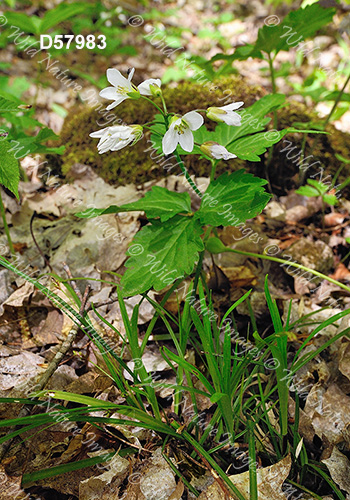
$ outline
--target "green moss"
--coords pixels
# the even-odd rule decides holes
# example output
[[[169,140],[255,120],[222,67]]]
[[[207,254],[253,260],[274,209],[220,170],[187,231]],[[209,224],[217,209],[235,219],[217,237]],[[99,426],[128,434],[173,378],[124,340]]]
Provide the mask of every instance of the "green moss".
[[[71,112],[65,121],[61,134],[62,143],[67,147],[62,157],[49,160],[55,170],[61,169],[62,173],[69,177],[69,170],[74,163],[82,163],[90,166],[106,181],[115,184],[140,183],[164,177],[167,173],[160,164],[163,159],[157,161],[155,155],[150,156],[149,132],[135,145],[121,150],[115,153],[110,152],[99,156],[97,149],[97,140],[89,137],[90,133],[113,123],[143,124],[153,119],[156,109],[144,99],[126,101],[110,112],[106,112],[106,102],[98,108],[91,109],[86,106],[77,108]],[[214,82],[211,87],[190,82],[180,83],[176,87],[164,86],[163,92],[169,111],[183,114],[191,110],[213,106],[221,106],[229,102],[242,100],[247,108],[267,92],[259,86],[250,86],[241,76],[231,76]],[[312,154],[313,158],[307,161],[316,164],[307,170],[307,177],[325,168],[324,177],[329,174],[334,174],[341,164],[335,157],[335,152],[349,158],[350,144],[350,135],[340,132],[331,125],[327,125],[328,136],[307,135],[305,156]],[[299,170],[295,155],[300,151],[303,138],[303,134],[289,134],[274,147],[273,161],[270,166],[269,175],[275,192],[281,194],[297,185],[299,178]],[[290,100],[285,107],[278,111],[278,129],[289,127],[295,122],[321,121],[315,112],[301,103]],[[186,166],[191,174],[198,176],[209,176],[211,166],[209,162],[194,155],[190,155],[185,158]],[[230,164],[230,168],[244,168],[259,176],[264,176],[264,157],[261,162],[253,163],[237,160]],[[221,161],[217,168],[217,175],[227,171],[227,163]],[[294,152],[282,151],[288,144],[290,140],[296,147]],[[340,177],[340,181],[349,175],[349,169],[346,165]],[[206,127],[213,129],[216,123],[206,120]],[[176,165],[170,172],[176,174],[181,172]],[[116,117],[110,122],[112,113]]]
[[[66,145],[66,151],[62,157],[60,166],[62,173],[69,176],[69,170],[74,163],[81,163],[91,166],[102,178],[111,183],[125,184],[130,183],[138,184],[153,179],[163,178],[166,173],[155,157],[150,157],[151,151],[145,151],[150,147],[149,134],[146,133],[144,138],[133,146],[121,150],[116,153],[106,153],[100,156],[97,151],[97,140],[89,137],[90,133],[111,124],[105,120],[115,111],[116,119],[127,124],[143,124],[153,119],[156,110],[150,103],[143,99],[125,101],[115,109],[106,114],[104,104],[100,110],[82,107],[73,110],[65,121],[61,134],[62,144]],[[179,84],[176,88],[166,87],[162,91],[168,107],[168,111],[183,114],[197,108],[204,108],[211,105],[221,106],[228,102],[243,100],[247,107],[265,94],[264,90],[257,86],[250,86],[240,77],[235,76],[223,79],[213,84],[213,91],[203,85],[186,82]],[[209,175],[211,166],[209,162],[194,155],[190,155],[184,160],[190,173],[200,177]],[[223,173],[228,167],[222,161],[217,170],[218,174]],[[234,168],[241,168],[246,162],[237,160]],[[214,128],[216,123],[207,121],[208,128]],[[180,170],[173,168],[171,174],[180,173]]]
[[[350,135],[340,131],[329,123],[326,128],[327,134],[307,134],[304,153],[305,178],[312,176],[318,181],[330,176],[325,182],[330,182],[332,177],[343,164],[335,156],[336,152],[349,159],[350,143]],[[284,139],[274,147],[273,160],[270,167],[270,176],[274,193],[280,194],[299,185],[300,179],[299,164],[298,160],[304,136],[300,133],[286,135]],[[287,106],[278,111],[278,129],[284,129],[296,122],[302,122],[306,123],[305,129],[309,129],[308,121],[322,124],[323,120],[314,111],[303,104],[295,101],[290,101]],[[349,165],[344,165],[336,184],[338,184],[346,179],[350,173]],[[344,192],[350,192],[349,186]]]

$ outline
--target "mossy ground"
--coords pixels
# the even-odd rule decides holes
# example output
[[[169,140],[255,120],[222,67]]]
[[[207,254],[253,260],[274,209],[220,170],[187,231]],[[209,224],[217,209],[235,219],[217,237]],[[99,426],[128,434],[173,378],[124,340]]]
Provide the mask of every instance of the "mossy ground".
[[[151,121],[155,113],[155,108],[144,99],[126,101],[113,110],[106,113],[104,104],[97,108],[81,107],[74,110],[65,121],[61,135],[62,144],[66,145],[66,150],[62,157],[55,159],[55,168],[59,167],[63,173],[69,177],[69,170],[74,163],[82,163],[90,166],[106,181],[115,184],[142,183],[150,180],[164,177],[168,173],[160,166],[161,161],[150,151],[150,136],[147,132],[144,138],[135,145],[121,150],[116,153],[107,153],[99,155],[96,148],[97,140],[89,137],[91,132],[112,124],[110,116],[114,114],[113,123],[142,124]],[[221,106],[232,101],[244,101],[246,108],[267,93],[262,87],[249,85],[240,76],[231,76],[206,86],[189,82],[178,84],[175,88],[165,87],[163,92],[169,111],[183,114],[191,110],[210,106]],[[335,173],[341,164],[335,157],[336,152],[348,158],[350,147],[350,135],[339,131],[333,125],[327,125],[327,135],[307,135],[305,147],[305,156],[313,155],[308,161],[308,165],[314,164],[307,171],[308,177],[323,168],[327,175]],[[295,186],[298,181],[298,169],[297,154],[301,147],[303,134],[288,134],[275,148],[269,171],[272,184],[280,194]],[[278,111],[278,130],[291,126],[296,122],[321,121],[314,111],[295,101],[289,101],[284,108]],[[265,157],[260,163],[252,163],[237,159],[229,164],[221,161],[217,168],[217,175],[229,169],[237,169],[243,167],[263,178]],[[199,176],[209,176],[211,166],[209,162],[194,155],[190,155],[185,158],[185,163],[190,173]],[[288,144],[290,140],[296,147],[292,152],[282,151]],[[345,167],[339,178],[343,181],[349,174],[349,169]],[[215,122],[206,121],[209,129],[215,127]],[[181,173],[174,168],[172,174]]]
[[[121,184],[134,183],[138,184],[153,179],[163,178],[166,173],[155,157],[151,158],[149,149],[150,145],[150,136],[147,132],[144,138],[135,145],[113,153],[98,154],[96,146],[98,141],[89,137],[90,133],[107,125],[103,115],[106,105],[100,109],[78,108],[66,119],[61,134],[62,144],[66,145],[66,151],[61,158],[61,169],[64,174],[69,174],[70,167],[75,163],[82,163],[91,166],[103,178],[108,182]],[[176,88],[167,87],[163,88],[163,94],[168,107],[168,111],[182,114],[195,109],[210,106],[222,106],[234,100],[238,101],[242,100],[248,106],[264,95],[264,90],[260,87],[248,86],[242,78],[234,76],[215,82],[211,87],[187,82],[179,84]],[[143,124],[153,119],[156,110],[150,103],[143,99],[125,101],[114,110],[117,119],[128,124]],[[199,176],[209,175],[211,166],[209,162],[196,156],[189,155],[185,160],[186,165],[190,173]],[[220,174],[227,170],[227,164],[221,163],[216,171]],[[235,161],[235,168],[244,166],[245,162],[241,161]],[[216,124],[207,120],[207,128],[214,128]],[[181,173],[174,168],[172,174]]]

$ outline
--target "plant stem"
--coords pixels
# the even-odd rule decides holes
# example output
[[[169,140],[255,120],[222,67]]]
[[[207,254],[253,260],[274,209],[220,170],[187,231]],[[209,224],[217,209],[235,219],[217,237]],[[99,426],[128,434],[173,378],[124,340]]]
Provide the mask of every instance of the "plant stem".
[[[336,99],[332,108],[330,112],[326,118],[324,124],[324,129],[328,123],[341,99],[346,87],[350,80],[350,72],[349,75],[346,80]]]
[[[272,93],[276,95],[277,86],[276,88],[275,74],[273,64],[273,60],[270,53],[268,53],[268,60],[270,72],[272,87]],[[270,183],[268,170],[270,165],[272,161],[273,153],[274,149],[274,145],[271,145],[268,155],[265,172],[270,192],[272,193],[271,185]],[[277,111],[273,109],[273,125],[274,129],[277,129],[278,123]]]
[[[162,94],[160,95],[162,102],[165,115],[166,114],[168,114],[167,107],[163,96]]]
[[[275,94],[277,93],[276,81],[275,76],[275,70],[273,66],[273,61],[270,53],[269,51],[268,56],[268,57],[270,72],[272,88],[272,93]],[[273,129],[277,129],[278,124],[277,113],[277,112],[274,108],[273,113]],[[273,150],[273,143],[269,150],[269,155],[267,161],[267,166],[269,166],[272,160]]]
[[[210,176],[210,182],[213,182],[215,177],[216,168],[218,163],[218,161],[212,160],[211,161],[212,166]]]
[[[350,288],[344,284],[317,271],[297,263],[287,261],[279,258],[266,255],[249,252],[234,249],[227,247],[223,251],[235,253],[242,255],[247,255],[245,256],[268,260],[276,262],[283,264],[287,264],[294,267],[301,269],[315,275],[316,276],[326,280],[340,287],[350,293]]]
[[[307,134],[304,134],[302,141],[301,152],[299,163],[301,166],[305,157],[305,150]],[[306,170],[301,170],[300,172],[300,166],[299,168],[299,176],[298,185],[301,186],[304,181],[305,177]]]
[[[273,60],[270,53],[268,53],[268,59],[270,72],[272,87],[272,93],[275,94],[277,93],[277,90],[275,78],[275,73],[273,65]],[[273,112],[273,124],[275,129],[277,128],[278,124],[277,113],[275,109]]]
[[[10,251],[12,255],[15,255],[15,251],[14,248],[10,234],[9,228],[6,219],[6,214],[2,199],[1,188],[0,191],[0,211],[4,226],[4,231],[6,235],[8,242]]]
[[[322,229],[325,230],[325,204],[323,196],[321,196],[322,206]]]
[[[165,115],[164,111],[156,104],[152,100],[145,96],[141,96],[141,97],[149,102],[159,110],[162,115]]]
[[[341,99],[346,87],[348,84],[350,80],[350,72],[349,74],[341,90],[340,90],[338,95],[331,109],[331,110],[325,120],[323,125],[323,129],[324,131],[331,118],[335,110]],[[318,143],[320,137],[321,136],[317,135],[311,149],[310,154],[312,155],[315,148]]]
[[[203,462],[208,468],[227,496],[231,492],[240,500],[245,500],[244,495],[240,491],[232,482],[229,477],[220,467],[211,456],[205,450],[194,438],[191,434],[185,430],[180,433],[186,441],[191,444],[201,458]],[[179,429],[180,425],[176,422],[173,422],[172,425],[179,433]]]
[[[248,418],[247,423],[248,430],[249,460],[249,482],[250,496],[250,500],[258,500],[257,472],[256,469],[256,451],[255,447],[254,426],[254,422]]]
[[[182,171],[185,176],[186,180],[187,180],[191,187],[200,198],[202,198],[202,194],[188,173],[187,169],[183,163],[177,150],[178,149],[175,149],[174,154],[179,165]]]

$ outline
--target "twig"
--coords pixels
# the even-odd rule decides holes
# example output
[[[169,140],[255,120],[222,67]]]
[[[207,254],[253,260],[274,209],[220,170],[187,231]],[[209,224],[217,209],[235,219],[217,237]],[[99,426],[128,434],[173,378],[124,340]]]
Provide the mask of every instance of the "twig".
[[[75,323],[62,343],[59,349],[38,382],[33,388],[33,392],[38,392],[44,389],[49,380],[58,367],[62,360],[71,348],[76,338],[79,328]],[[0,460],[2,460],[11,445],[13,439],[4,442],[0,447]],[[79,313],[81,316],[84,312],[90,289],[87,285],[83,296]],[[29,404],[23,406],[18,415],[18,418],[27,417],[31,412],[33,407]],[[13,429],[10,429],[7,434],[13,433]],[[33,401],[38,399],[35,397],[31,397]]]
[[[53,271],[53,269],[48,259],[45,255],[37,242],[36,238],[34,234],[33,227],[33,223],[35,218],[37,214],[36,211],[34,211],[31,217],[30,222],[30,232],[34,243],[38,251],[43,258],[46,264],[49,268],[52,273]]]

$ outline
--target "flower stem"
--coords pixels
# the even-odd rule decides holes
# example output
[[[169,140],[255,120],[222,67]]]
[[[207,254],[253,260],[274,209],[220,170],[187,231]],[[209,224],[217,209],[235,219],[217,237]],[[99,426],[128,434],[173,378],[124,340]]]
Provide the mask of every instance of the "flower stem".
[[[164,112],[164,114],[168,114],[167,108],[163,95],[161,94],[160,96],[162,101]]]
[[[270,72],[272,87],[272,94],[276,94],[277,90],[275,78],[275,74],[273,64],[273,60],[271,56],[271,53],[268,53],[268,60]],[[269,167],[272,161],[274,148],[274,147],[273,143],[270,147],[268,154],[267,163],[266,162],[265,172],[268,183],[268,186],[271,193],[272,193],[272,190],[269,177]],[[277,111],[274,108],[273,113],[273,125],[274,129],[277,129],[278,123]]]
[[[145,96],[143,96],[141,97],[149,102],[159,110],[162,115],[165,115],[164,111],[156,104],[150,99]]]
[[[211,160],[212,167],[211,169],[210,178],[210,182],[213,182],[215,177],[215,175],[217,164],[220,162],[213,160]]]
[[[6,214],[2,199],[1,190],[0,188],[0,208],[1,216],[3,221],[4,227],[4,231],[6,235],[8,241],[9,247],[10,250],[12,255],[15,255],[15,252],[13,244],[11,238],[10,233],[6,219]]]
[[[339,103],[340,102],[344,92],[350,80],[350,72],[349,74],[334,103],[332,107],[323,124],[323,129],[324,131],[331,118]],[[315,149],[318,144],[320,139],[320,135],[317,135],[312,146],[310,151],[310,155],[312,155]]]
[[[342,97],[346,87],[348,84],[350,80],[350,72],[349,74],[341,90],[340,90],[338,95],[330,112],[326,118],[324,124],[324,129],[330,120]]]
[[[202,194],[194,182],[191,178],[187,170],[187,169],[182,161],[178,152],[177,149],[175,149],[174,154],[179,165],[182,171],[185,176],[186,180],[187,180],[191,187],[200,198],[202,198]]]
[[[250,252],[243,251],[227,247],[222,251],[230,252],[251,257],[268,260],[276,262],[301,269],[315,275],[316,276],[326,280],[340,287],[350,293],[350,287],[328,276],[317,271],[297,263],[288,261],[283,259],[262,254],[258,254]]]

